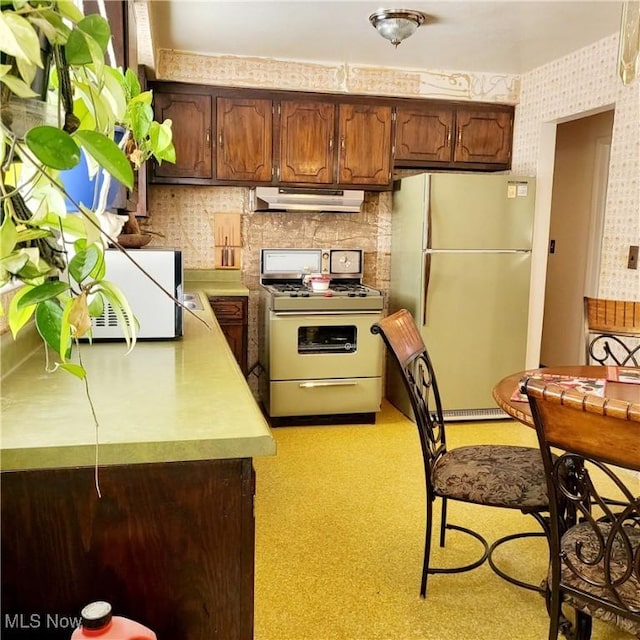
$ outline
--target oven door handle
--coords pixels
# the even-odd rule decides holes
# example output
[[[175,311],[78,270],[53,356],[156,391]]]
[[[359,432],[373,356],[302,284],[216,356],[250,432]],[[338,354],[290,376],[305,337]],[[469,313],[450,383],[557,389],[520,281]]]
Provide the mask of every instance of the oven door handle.
[[[299,383],[299,387],[302,388],[326,387],[343,386],[356,386],[358,382],[354,381],[337,381],[315,382],[310,382]]]
[[[378,315],[382,312],[379,310],[349,310],[327,311],[324,310],[320,311],[271,311],[276,316],[290,317],[299,316],[328,316],[332,315],[336,316],[355,315]]]

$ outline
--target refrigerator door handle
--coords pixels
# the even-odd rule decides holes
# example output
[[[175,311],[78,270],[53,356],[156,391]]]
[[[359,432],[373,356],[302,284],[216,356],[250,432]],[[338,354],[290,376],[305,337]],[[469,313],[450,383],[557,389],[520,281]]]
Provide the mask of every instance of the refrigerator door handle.
[[[431,263],[432,257],[430,252],[426,252],[424,255],[424,294],[423,298],[422,321],[422,326],[425,326],[427,323],[427,304],[428,300],[429,286],[431,271]]]

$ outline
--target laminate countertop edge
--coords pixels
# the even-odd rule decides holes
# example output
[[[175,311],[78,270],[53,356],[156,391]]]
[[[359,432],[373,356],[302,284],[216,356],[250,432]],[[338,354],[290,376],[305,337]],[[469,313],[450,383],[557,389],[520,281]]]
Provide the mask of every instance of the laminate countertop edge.
[[[200,295],[203,310],[184,314],[184,336],[175,340],[139,341],[129,355],[123,342],[106,342],[81,345],[83,362],[88,374],[88,383],[99,424],[96,428],[82,381],[64,372],[46,373],[42,348],[2,379],[1,471],[91,466],[106,465],[256,457],[276,454],[276,446],[271,430],[246,381],[207,302],[208,295],[220,295],[220,289],[203,282],[187,284],[184,289]]]

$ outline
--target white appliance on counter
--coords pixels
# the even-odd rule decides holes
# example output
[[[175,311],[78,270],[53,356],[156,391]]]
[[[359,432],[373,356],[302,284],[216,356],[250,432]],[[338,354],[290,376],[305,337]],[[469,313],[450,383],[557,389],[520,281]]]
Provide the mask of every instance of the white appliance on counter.
[[[109,249],[105,250],[106,271],[105,280],[115,283],[124,293],[140,325],[137,335],[137,339],[174,339],[183,335],[183,310],[165,292],[169,293],[177,299],[182,300],[183,265],[182,264],[182,251],[170,249],[128,249],[127,254],[155,280],[157,284],[151,280],[119,250]],[[124,339],[114,310],[106,303],[102,316],[92,319],[92,331],[93,339]],[[157,285],[161,286],[165,291],[161,290]]]
[[[492,397],[492,387],[504,376],[525,369],[530,281],[530,270],[535,188],[534,179],[500,174],[443,174],[419,174],[403,179],[393,196],[391,266],[389,301],[390,313],[404,307],[412,313],[421,331],[435,369],[446,420],[475,420],[507,417],[496,405]],[[387,381],[387,398],[407,415],[411,417],[411,408],[400,378],[393,367],[389,367]]]

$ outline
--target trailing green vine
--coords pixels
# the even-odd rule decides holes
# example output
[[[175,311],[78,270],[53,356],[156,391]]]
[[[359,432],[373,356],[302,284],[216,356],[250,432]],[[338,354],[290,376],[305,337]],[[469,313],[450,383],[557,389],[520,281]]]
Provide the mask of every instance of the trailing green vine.
[[[133,190],[135,172],[152,156],[158,161],[176,161],[169,119],[162,123],[154,121],[151,91],[142,91],[135,73],[106,65],[105,54],[111,34],[108,22],[99,15],[85,15],[69,0],[0,0],[0,86],[1,96],[0,155],[0,287],[12,281],[23,285],[8,305],[8,323],[14,337],[33,319],[45,346],[56,354],[55,366],[81,378],[85,376],[83,365],[69,361],[79,338],[91,336],[91,317],[101,315],[106,304],[114,310],[129,350],[135,345],[137,322],[121,289],[106,279],[104,249],[110,243],[122,249],[110,235],[105,200],[111,178]],[[92,175],[100,171],[104,173],[100,203],[94,210],[72,200],[61,182],[61,172],[78,166],[83,152]],[[55,113],[55,121],[25,125],[18,116],[39,95],[31,88],[38,70],[47,69],[51,61],[53,70],[45,101]],[[75,212],[67,211],[66,201],[73,202]],[[125,131],[116,143],[116,127]]]

